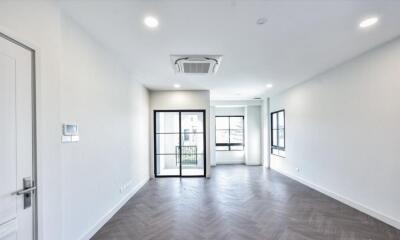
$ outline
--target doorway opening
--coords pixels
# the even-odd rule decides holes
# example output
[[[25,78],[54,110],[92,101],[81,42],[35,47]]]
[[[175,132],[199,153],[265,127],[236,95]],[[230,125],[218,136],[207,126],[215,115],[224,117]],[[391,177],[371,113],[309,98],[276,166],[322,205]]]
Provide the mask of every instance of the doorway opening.
[[[206,177],[206,135],[205,131],[206,127],[205,114],[205,110],[154,110],[154,165],[155,177]]]

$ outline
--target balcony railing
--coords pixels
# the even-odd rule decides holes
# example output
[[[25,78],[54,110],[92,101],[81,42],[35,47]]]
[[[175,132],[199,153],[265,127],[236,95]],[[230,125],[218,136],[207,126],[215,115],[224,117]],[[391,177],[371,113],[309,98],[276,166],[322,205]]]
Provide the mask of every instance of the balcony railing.
[[[197,155],[197,146],[180,146],[182,147],[176,146],[176,164],[178,167],[180,163],[179,158],[180,154],[181,156],[182,158],[182,166],[193,166],[197,165],[197,160],[198,162]],[[182,149],[182,154],[181,154],[180,153],[180,149]]]

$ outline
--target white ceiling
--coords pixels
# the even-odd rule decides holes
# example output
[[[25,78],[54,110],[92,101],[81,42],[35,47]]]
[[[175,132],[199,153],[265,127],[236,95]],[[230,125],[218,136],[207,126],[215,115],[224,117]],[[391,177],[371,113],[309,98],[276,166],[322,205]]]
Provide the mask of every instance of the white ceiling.
[[[400,1],[366,0],[351,1],[338,0],[334,1],[324,0],[269,1],[241,0],[167,0],[163,1],[151,0],[136,1],[128,0],[61,0],[61,5],[64,12],[80,24],[87,31],[118,56],[121,60],[132,72],[136,79],[151,89],[172,89],[174,83],[179,83],[183,89],[210,89],[212,100],[249,99],[260,96],[265,92],[269,95],[273,95],[329,69],[366,51],[400,35]],[[170,61],[170,54],[220,54],[224,56],[218,73],[210,76],[184,76],[175,74]],[[380,16],[380,23],[369,29],[358,29],[359,20],[372,15]],[[144,26],[143,19],[149,15],[156,16],[160,22],[159,28],[151,30]],[[261,17],[269,18],[265,25],[257,25],[256,20]],[[268,91],[265,87],[268,82],[275,86]]]

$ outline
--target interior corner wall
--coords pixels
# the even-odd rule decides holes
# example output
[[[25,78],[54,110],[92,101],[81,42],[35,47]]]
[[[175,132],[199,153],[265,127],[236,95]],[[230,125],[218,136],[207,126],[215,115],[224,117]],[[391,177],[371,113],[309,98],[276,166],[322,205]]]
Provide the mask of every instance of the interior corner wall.
[[[399,146],[400,140],[400,38],[366,53],[311,80],[295,87],[277,96],[271,98],[271,111],[285,109],[286,119],[286,158],[272,157],[271,164],[272,168],[301,181],[341,201],[400,229],[400,193],[398,185],[400,181],[400,150]]]
[[[151,123],[150,128],[150,176],[154,178],[155,177],[154,170],[154,144],[152,140],[154,137],[154,132],[153,128],[154,124],[153,114],[154,110],[206,110],[206,117],[205,115],[206,122],[206,176],[209,177],[211,176],[210,151],[210,92],[207,90],[195,90],[191,91],[150,91],[150,112],[149,114]]]
[[[215,108],[214,106],[210,106],[210,165],[212,166],[216,166],[216,146],[215,142],[216,138],[215,131]]]
[[[262,160],[261,164],[269,169],[270,165],[270,140],[269,117],[270,113],[269,108],[269,97],[265,97],[267,98],[263,99],[261,115],[262,126],[262,130],[263,134],[261,147],[262,149]]]
[[[40,240],[47,240],[62,239],[62,218],[61,199],[62,197],[60,145],[59,102],[60,64],[60,12],[54,1],[18,1],[4,0],[0,2],[0,32],[13,38],[32,48],[36,51],[36,76],[37,132],[37,164],[38,180],[37,184],[38,188],[38,220],[39,224],[38,233]]]
[[[77,123],[79,127],[80,142],[74,143],[66,143],[61,145],[61,154],[63,165],[63,239],[89,239],[113,214],[121,206],[121,202],[127,201],[149,178],[149,138],[148,134],[149,124],[149,97],[147,89],[132,79],[130,73],[119,64],[117,58],[89,35],[77,24],[71,19],[62,15],[62,77],[60,87],[60,95],[61,123]]]
[[[245,165],[262,165],[262,151],[261,147],[263,135],[262,133],[261,110],[261,106],[256,105],[254,106],[247,106],[246,109],[246,148],[246,152]]]

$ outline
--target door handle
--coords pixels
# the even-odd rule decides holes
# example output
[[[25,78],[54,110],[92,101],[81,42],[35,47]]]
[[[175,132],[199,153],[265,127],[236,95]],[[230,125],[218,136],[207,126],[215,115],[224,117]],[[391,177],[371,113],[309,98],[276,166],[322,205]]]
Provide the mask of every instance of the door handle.
[[[36,186],[35,186],[33,187],[32,187],[25,189],[20,190],[13,193],[15,195],[22,195],[28,193],[34,192],[36,190]]]
[[[24,207],[24,209],[29,208],[32,204],[32,195],[37,188],[36,186],[33,186],[33,182],[31,178],[29,177],[23,179],[23,189],[17,191],[12,194],[18,196],[23,195]]]

